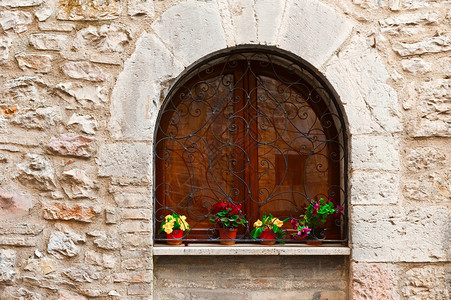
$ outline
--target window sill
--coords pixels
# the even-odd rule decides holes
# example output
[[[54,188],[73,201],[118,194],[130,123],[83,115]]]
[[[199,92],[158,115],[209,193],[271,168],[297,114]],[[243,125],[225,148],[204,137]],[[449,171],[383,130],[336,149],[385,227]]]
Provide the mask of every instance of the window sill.
[[[226,246],[218,244],[191,244],[187,246],[183,245],[177,246],[170,246],[163,244],[155,244],[153,248],[153,254],[157,256],[184,255],[337,255],[350,256],[350,248],[339,244],[326,244],[319,246],[299,245],[277,245],[269,246],[253,244],[237,244],[233,246]]]

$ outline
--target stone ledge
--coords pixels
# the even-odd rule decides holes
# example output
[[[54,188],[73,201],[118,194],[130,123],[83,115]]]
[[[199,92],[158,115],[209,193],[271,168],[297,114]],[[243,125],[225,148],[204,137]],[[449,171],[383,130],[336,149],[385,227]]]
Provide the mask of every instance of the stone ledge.
[[[191,244],[187,246],[182,245],[178,246],[170,246],[162,244],[156,244],[153,248],[153,254],[156,255],[166,256],[175,255],[337,255],[350,256],[350,248],[339,244],[328,244],[320,246],[298,245],[280,245],[268,246],[252,244],[237,244],[233,246],[228,246],[209,244]]]

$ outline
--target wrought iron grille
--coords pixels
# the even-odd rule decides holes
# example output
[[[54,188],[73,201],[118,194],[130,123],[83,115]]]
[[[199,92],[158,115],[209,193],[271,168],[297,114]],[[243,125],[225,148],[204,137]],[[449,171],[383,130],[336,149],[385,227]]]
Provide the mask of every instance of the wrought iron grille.
[[[214,241],[219,239],[217,226],[209,223],[212,206],[220,201],[243,206],[240,216],[249,221],[239,229],[236,241],[260,241],[251,237],[252,224],[266,212],[282,219],[288,218],[299,219],[305,207],[316,197],[326,198],[343,209],[329,220],[320,230],[312,231],[312,237],[328,242],[342,242],[347,240],[347,156],[345,123],[337,101],[324,81],[309,67],[299,59],[289,55],[264,49],[235,49],[226,54],[218,54],[200,63],[179,79],[167,96],[158,118],[154,148],[154,236],[156,241],[166,241],[166,236],[157,232],[166,215],[175,213],[186,216],[192,230],[182,236],[184,241],[197,242]],[[281,242],[304,242],[290,238],[294,232],[288,221],[283,230],[287,233]]]

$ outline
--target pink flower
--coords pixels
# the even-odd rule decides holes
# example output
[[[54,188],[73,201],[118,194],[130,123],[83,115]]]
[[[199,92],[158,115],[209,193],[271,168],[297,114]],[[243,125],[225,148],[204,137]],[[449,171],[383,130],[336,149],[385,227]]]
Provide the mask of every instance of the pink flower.
[[[336,205],[336,209],[335,207],[336,212],[334,213],[334,217],[336,218],[340,217],[341,213],[340,212],[344,210],[344,207],[340,206],[341,205]]]
[[[303,228],[299,231],[298,231],[297,235],[301,238],[306,238],[309,234],[311,230],[310,228],[305,227]]]
[[[313,215],[317,215],[317,211],[319,210],[319,203],[315,203],[313,207],[313,213],[312,211]]]

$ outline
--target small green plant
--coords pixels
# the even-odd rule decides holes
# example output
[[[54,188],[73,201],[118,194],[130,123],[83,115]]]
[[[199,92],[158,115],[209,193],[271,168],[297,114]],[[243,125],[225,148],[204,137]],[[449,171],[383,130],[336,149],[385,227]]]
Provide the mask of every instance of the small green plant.
[[[212,206],[211,213],[213,216],[209,218],[211,224],[217,224],[221,227],[226,228],[236,228],[240,225],[244,225],[248,221],[241,217],[242,213],[241,208],[242,210],[242,204],[227,203],[223,202],[219,202]]]
[[[281,228],[284,224],[286,222],[290,219],[288,218],[281,220],[275,217],[274,218],[272,214],[266,215],[266,211],[262,217],[262,220],[258,219],[254,224],[254,228],[251,232],[251,236],[256,239],[256,238],[260,237],[263,231],[267,229],[273,231],[277,238],[278,239],[282,239],[285,237],[285,233]]]
[[[305,214],[301,215],[299,221],[294,219],[290,220],[293,227],[297,232],[293,234],[293,238],[303,238],[307,237],[310,233],[312,229],[318,229],[323,224],[327,221],[328,216],[332,214],[339,214],[343,208],[339,206],[334,207],[334,205],[331,199],[327,200],[327,201],[322,198],[318,199],[316,198],[305,208]]]

